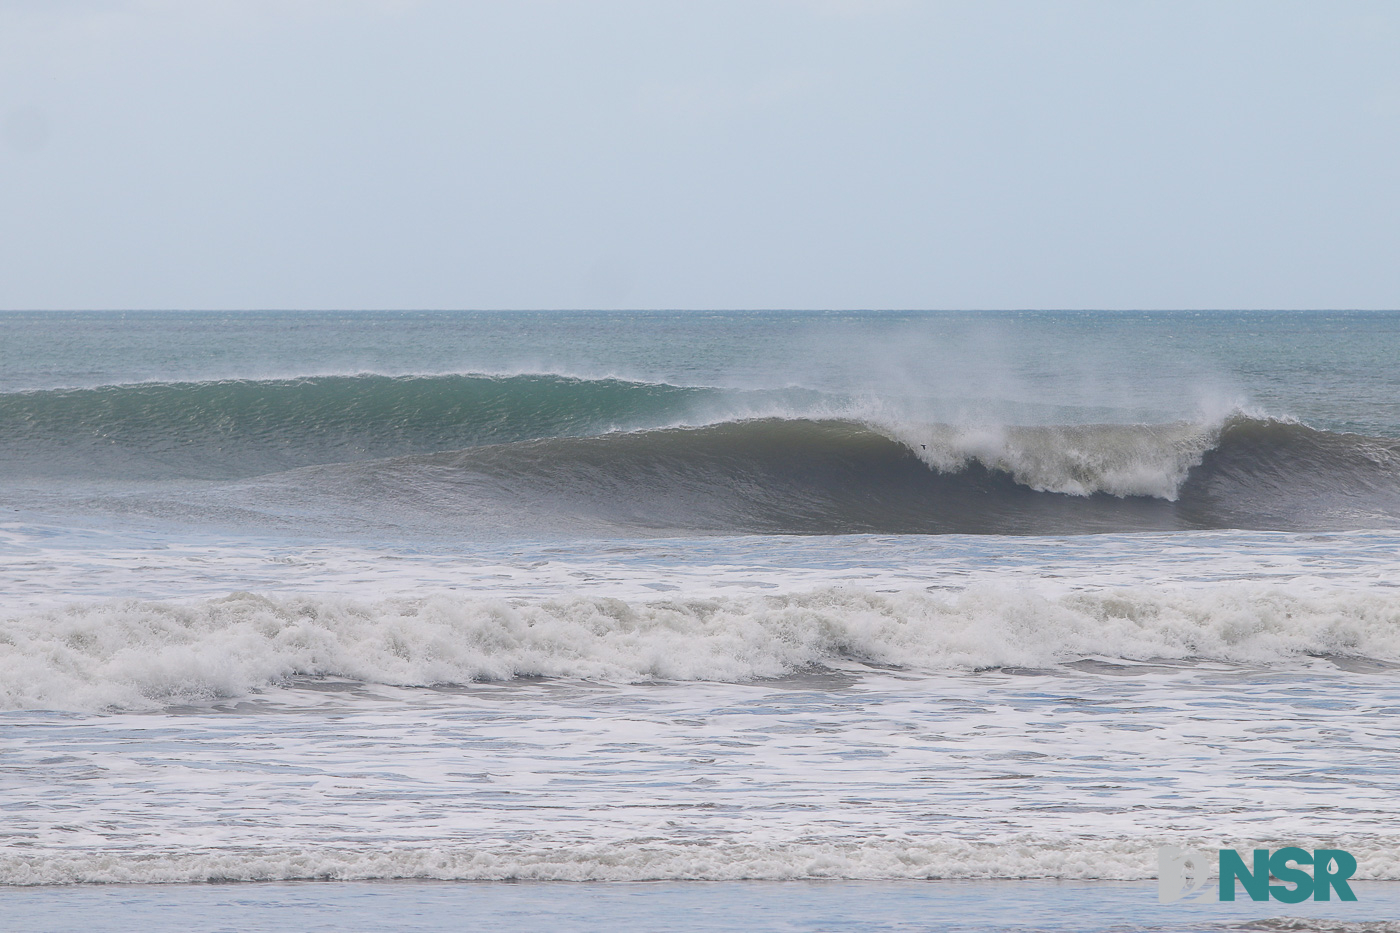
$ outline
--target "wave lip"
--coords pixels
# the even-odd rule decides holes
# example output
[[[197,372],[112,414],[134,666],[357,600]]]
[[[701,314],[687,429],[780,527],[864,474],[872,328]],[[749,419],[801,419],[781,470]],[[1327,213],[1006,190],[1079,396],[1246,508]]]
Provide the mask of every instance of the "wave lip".
[[[871,666],[926,672],[1002,667],[1042,668],[1088,658],[1211,660],[1258,665],[1291,665],[1322,655],[1400,662],[1400,596],[1367,590],[1309,594],[1247,584],[1217,584],[1197,589],[1124,588],[1051,596],[1021,587],[975,586],[956,596],[829,589],[787,595],[643,601],[581,597],[528,603],[450,595],[372,603],[329,597],[272,598],[245,593],[191,604],[111,601],[10,617],[0,629],[0,705],[8,709],[145,709],[247,694],[296,677],[339,677],[369,683],[409,686],[458,684],[532,676],[604,682],[695,681],[744,682],[817,669],[859,670]]]
[[[902,442],[939,473],[958,473],[975,463],[989,470],[1008,474],[1019,484],[1036,491],[1086,497],[1100,492],[1118,497],[1145,496],[1175,501],[1190,472],[1218,442],[1221,426],[1178,422],[1158,425],[971,426],[931,425],[920,428],[898,425],[884,428],[893,438]]]

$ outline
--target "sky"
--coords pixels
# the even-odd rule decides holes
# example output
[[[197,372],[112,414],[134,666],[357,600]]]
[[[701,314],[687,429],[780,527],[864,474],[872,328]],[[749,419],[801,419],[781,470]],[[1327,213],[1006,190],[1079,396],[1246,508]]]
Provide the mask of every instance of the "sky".
[[[576,309],[1400,308],[1400,3],[1272,0],[1063,0],[693,0],[0,0],[0,309]]]

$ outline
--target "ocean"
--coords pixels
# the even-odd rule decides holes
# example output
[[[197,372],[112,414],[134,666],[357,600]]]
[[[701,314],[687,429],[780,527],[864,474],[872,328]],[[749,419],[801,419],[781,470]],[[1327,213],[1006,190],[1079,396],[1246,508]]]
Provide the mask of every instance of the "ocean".
[[[8,313],[0,326],[0,930],[676,929],[1028,930],[1400,930],[1400,313],[242,312]],[[1357,858],[1356,902],[1158,903],[1158,848],[1341,848]]]

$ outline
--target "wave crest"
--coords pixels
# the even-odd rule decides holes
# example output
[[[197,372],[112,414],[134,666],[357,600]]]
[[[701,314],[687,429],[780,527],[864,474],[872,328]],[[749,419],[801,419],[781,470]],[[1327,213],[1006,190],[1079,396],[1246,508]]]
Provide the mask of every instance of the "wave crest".
[[[1104,493],[1119,497],[1146,496],[1175,501],[1191,469],[1199,465],[1206,452],[1218,444],[1221,426],[1179,422],[1161,425],[975,426],[932,425],[920,428],[900,426],[885,429],[933,468],[944,473],[960,472],[975,462],[988,469],[1009,474],[1018,483],[1037,491],[1082,496]]]
[[[286,379],[134,384],[0,394],[0,460],[13,468],[36,464],[46,474],[57,465],[68,472],[128,476],[178,475],[217,478],[248,476],[314,464],[400,456],[536,438],[590,435],[609,431],[671,424],[714,398],[718,390],[610,379],[591,380],[551,374],[392,376],[366,374]]]

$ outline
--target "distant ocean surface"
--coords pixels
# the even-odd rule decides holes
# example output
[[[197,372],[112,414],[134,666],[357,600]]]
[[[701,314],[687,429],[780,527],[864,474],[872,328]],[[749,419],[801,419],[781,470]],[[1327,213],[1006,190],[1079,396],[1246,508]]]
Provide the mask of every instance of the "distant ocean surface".
[[[204,881],[704,881],[791,906],[789,889],[723,886],[731,882],[858,882],[893,906],[922,878],[1006,888],[1016,878],[1052,918],[1071,908],[1083,883],[1124,882],[1155,910],[1156,847],[1342,847],[1358,857],[1361,892],[1400,877],[1400,313],[601,313],[0,313],[0,912],[93,883],[170,884],[193,904]],[[1324,916],[1356,923],[1395,919],[1363,897]],[[1312,923],[1261,919],[1290,909],[1247,903],[1217,922]],[[1115,928],[1173,929],[1169,904]],[[1017,917],[986,915],[967,929],[1019,929]],[[1198,905],[1191,929],[1216,929],[1217,917]]]

